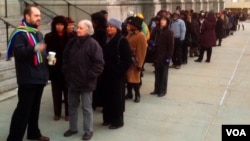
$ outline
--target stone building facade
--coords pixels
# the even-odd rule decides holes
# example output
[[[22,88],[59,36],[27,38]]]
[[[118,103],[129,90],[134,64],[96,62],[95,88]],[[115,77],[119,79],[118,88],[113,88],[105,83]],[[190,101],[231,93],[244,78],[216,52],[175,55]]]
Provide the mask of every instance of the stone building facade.
[[[65,1],[55,0],[34,0],[38,3],[43,5],[47,8],[59,15],[68,15],[77,21],[84,18],[89,18],[89,15],[86,13],[92,13],[104,9],[108,11],[110,17],[118,17],[122,19],[125,19],[128,11],[132,10],[136,13],[140,12],[144,14],[147,21],[153,16],[161,9],[165,9],[169,11],[174,11],[177,6],[181,6],[182,9],[192,9],[197,12],[202,11],[200,10],[206,11],[213,10],[216,12],[224,9],[224,0],[67,0],[71,5],[70,7]],[[22,0],[0,0],[0,16],[13,16],[20,15],[23,8],[23,4]],[[77,9],[74,5],[75,5],[79,8],[84,10],[84,11]],[[7,10],[5,7],[7,1]],[[7,11],[7,15],[6,12]]]

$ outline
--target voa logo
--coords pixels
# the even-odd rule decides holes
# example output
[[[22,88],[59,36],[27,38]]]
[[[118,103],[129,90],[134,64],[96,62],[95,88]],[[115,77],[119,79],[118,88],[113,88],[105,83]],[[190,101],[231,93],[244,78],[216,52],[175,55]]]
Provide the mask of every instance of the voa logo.
[[[227,135],[230,136],[246,136],[246,133],[244,129],[239,129],[241,130],[237,129],[226,129]]]

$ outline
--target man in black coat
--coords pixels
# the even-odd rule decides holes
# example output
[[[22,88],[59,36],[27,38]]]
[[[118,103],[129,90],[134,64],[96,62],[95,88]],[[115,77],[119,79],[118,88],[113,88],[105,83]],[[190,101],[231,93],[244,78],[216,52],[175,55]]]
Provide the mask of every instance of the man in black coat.
[[[45,44],[41,43],[43,39],[42,34],[36,29],[40,25],[41,19],[41,14],[39,9],[36,6],[32,5],[27,7],[24,11],[24,19],[21,24],[23,26],[18,27],[12,35],[8,47],[8,51],[7,60],[10,59],[12,51],[14,54],[15,60],[16,74],[18,86],[18,103],[12,117],[11,122],[9,134],[7,141],[22,141],[25,133],[27,127],[27,139],[33,140],[46,141],[50,140],[48,137],[42,136],[38,124],[40,105],[42,95],[44,87],[48,80],[47,59],[46,61],[47,54],[45,48]]]

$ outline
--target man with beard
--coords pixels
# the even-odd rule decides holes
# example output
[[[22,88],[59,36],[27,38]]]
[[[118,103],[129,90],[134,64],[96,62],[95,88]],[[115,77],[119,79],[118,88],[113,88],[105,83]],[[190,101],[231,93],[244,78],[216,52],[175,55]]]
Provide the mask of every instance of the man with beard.
[[[39,128],[38,123],[40,107],[41,99],[43,91],[45,85],[48,80],[48,75],[46,46],[42,43],[43,39],[42,35],[37,29],[41,22],[41,14],[39,9],[33,5],[29,5],[24,11],[24,18],[22,21],[21,26],[17,27],[11,36],[10,40],[8,43],[7,56],[6,60],[10,60],[10,56],[11,58],[14,53],[16,73],[18,88],[18,103],[12,117],[11,122],[9,134],[7,141],[22,141],[25,133],[27,127],[27,139],[32,140],[45,141],[49,141],[50,139],[42,135]]]

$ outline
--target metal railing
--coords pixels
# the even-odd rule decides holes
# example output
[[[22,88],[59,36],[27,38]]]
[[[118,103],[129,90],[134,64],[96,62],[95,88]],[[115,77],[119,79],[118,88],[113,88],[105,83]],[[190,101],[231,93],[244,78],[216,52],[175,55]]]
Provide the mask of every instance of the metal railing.
[[[61,0],[67,3],[68,11],[68,16],[70,16],[70,7],[72,6],[78,10],[88,15],[92,15],[90,13],[82,9],[76,5],[71,3],[66,0]]]
[[[4,19],[0,17],[0,19],[6,26],[6,44],[8,42],[9,38],[9,27],[15,28],[17,27]]]
[[[58,14],[48,8],[45,7],[44,4],[40,4],[38,1],[32,0],[23,0],[23,1],[26,5],[28,4],[32,4],[28,2],[31,2],[36,5],[46,10],[47,12],[44,11],[40,9],[42,13],[52,18],[54,18],[52,17],[58,15]],[[61,1],[65,3],[66,3],[67,7],[68,17],[70,17],[70,7],[73,7],[78,10],[88,15],[88,16],[91,15],[90,13],[85,10],[84,10],[75,4],[72,3],[66,0],[55,0],[57,1]],[[54,5],[49,4],[46,4],[46,6],[56,6],[53,4]],[[52,16],[46,12],[52,13],[53,16]],[[46,1],[49,2],[49,0]]]
[[[47,8],[41,4],[40,4],[33,0],[30,0],[26,1],[28,0],[23,0],[23,2],[24,2],[26,6],[30,4],[29,1],[30,1],[34,4],[40,7],[41,8],[43,8],[39,10],[42,12],[40,13],[42,13],[51,18],[52,18],[57,15],[58,15],[58,14]],[[44,11],[43,10],[43,9],[46,10],[46,12]]]

